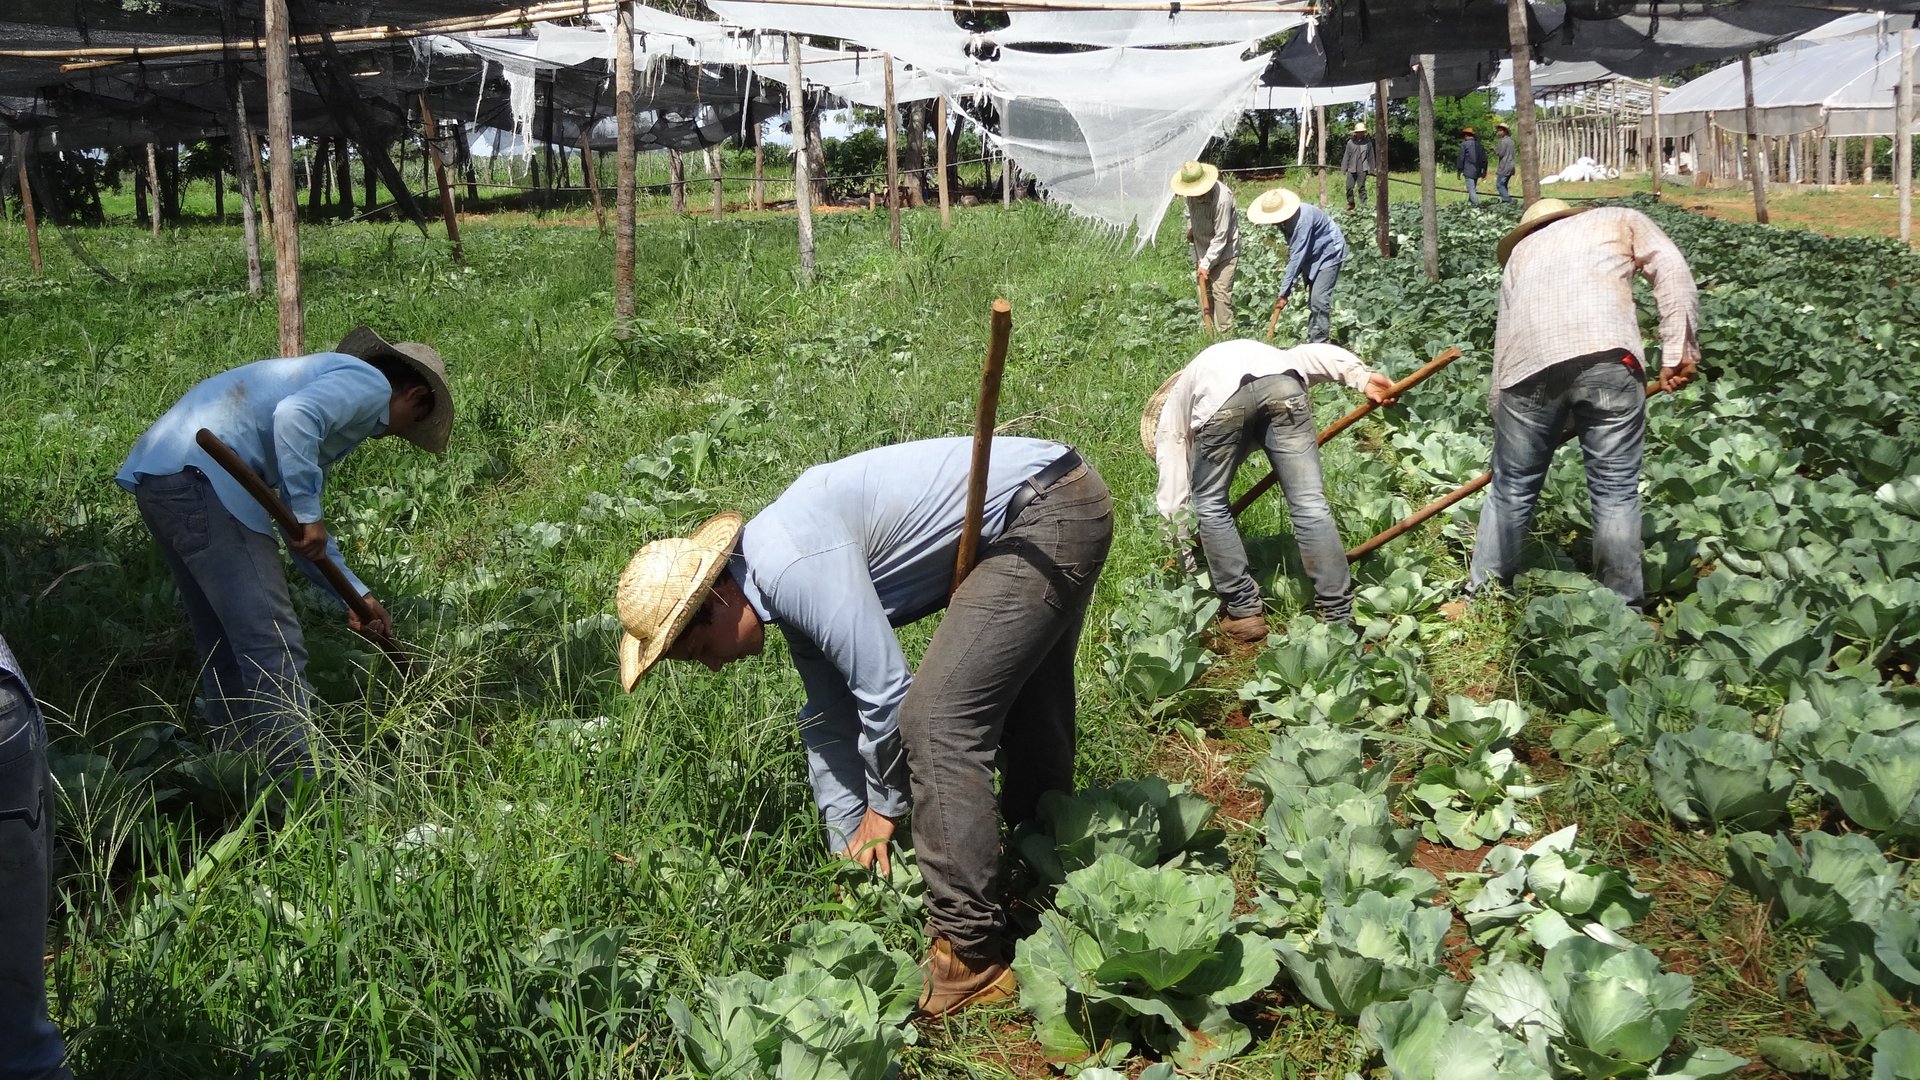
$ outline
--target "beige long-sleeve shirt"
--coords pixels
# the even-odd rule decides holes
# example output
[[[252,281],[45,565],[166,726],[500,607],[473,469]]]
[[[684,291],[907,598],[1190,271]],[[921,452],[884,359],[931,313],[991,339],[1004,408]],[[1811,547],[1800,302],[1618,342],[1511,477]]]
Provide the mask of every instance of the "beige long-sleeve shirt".
[[[1217,182],[1207,194],[1186,200],[1187,220],[1192,239],[1191,250],[1196,266],[1211,273],[1239,256],[1239,242],[1237,224],[1237,209],[1233,195],[1223,182]]]
[[[1635,274],[1647,278],[1658,306],[1663,368],[1677,368],[1685,358],[1697,357],[1698,293],[1688,264],[1676,245],[1645,213],[1622,207],[1602,207],[1553,222],[1522,240],[1512,251],[1503,275],[1499,300],[1491,386],[1495,395],[1558,363],[1602,351],[1623,350],[1644,361],[1646,351],[1632,292]]]
[[[1327,343],[1309,343],[1282,350],[1258,341],[1243,339],[1217,343],[1202,351],[1180,374],[1163,405],[1156,432],[1155,456],[1159,475],[1155,504],[1162,515],[1172,520],[1191,500],[1191,457],[1193,436],[1240,387],[1246,378],[1259,378],[1282,373],[1293,374],[1307,386],[1334,379],[1356,390],[1364,390],[1373,371],[1350,350]]]

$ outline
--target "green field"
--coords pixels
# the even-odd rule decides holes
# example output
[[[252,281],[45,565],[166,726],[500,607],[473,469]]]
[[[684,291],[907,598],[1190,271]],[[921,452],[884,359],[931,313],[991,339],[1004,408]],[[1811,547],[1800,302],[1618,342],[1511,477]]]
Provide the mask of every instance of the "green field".
[[[808,465],[884,443],[968,430],[992,298],[1008,297],[1016,319],[1001,430],[1074,442],[1115,492],[1116,539],[1081,649],[1080,775],[1089,784],[1160,773],[1220,802],[1241,914],[1262,888],[1262,801],[1239,778],[1268,756],[1268,735],[1336,723],[1365,733],[1368,761],[1395,756],[1394,820],[1416,828],[1436,817],[1408,789],[1467,760],[1435,731],[1452,695],[1523,702],[1530,719],[1506,749],[1543,789],[1512,807],[1540,834],[1574,823],[1597,865],[1631,872],[1652,909],[1623,933],[1693,982],[1675,1059],[1697,1043],[1755,1058],[1763,1037],[1789,1035],[1830,1050],[1837,1075],[1867,1075],[1880,1020],[1916,1021],[1897,978],[1835,1030],[1807,995],[1805,966],[1819,951],[1838,931],[1777,921],[1727,874],[1730,827],[1677,822],[1656,792],[1647,763],[1662,731],[1752,730],[1772,745],[1809,704],[1871,699],[1871,737],[1920,739],[1912,667],[1920,631],[1920,494],[1914,472],[1920,262],[1882,242],[1759,229],[1653,208],[1697,266],[1707,382],[1653,406],[1647,498],[1657,629],[1608,608],[1582,577],[1584,489],[1572,460],[1555,468],[1525,594],[1448,624],[1437,611],[1463,581],[1471,514],[1441,519],[1357,569],[1373,681],[1293,655],[1319,639],[1305,622],[1258,654],[1206,652],[1152,510],[1153,470],[1135,433],[1143,399],[1204,345],[1177,212],[1140,257],[1050,206],[958,210],[948,232],[931,209],[907,214],[903,250],[888,247],[885,215],[846,211],[817,218],[819,280],[799,284],[790,217],[650,218],[639,231],[636,333],[612,334],[611,244],[591,227],[503,212],[465,224],[465,266],[409,225],[359,224],[303,232],[309,348],[327,347],[358,323],[435,345],[450,362],[459,418],[447,457],[372,442],[336,470],[325,503],[344,550],[426,663],[397,680],[304,582],[298,592],[340,777],[321,797],[288,804],[200,741],[191,641],[164,568],[112,473],[136,435],[196,379],[278,350],[274,300],[247,296],[236,226],[77,231],[118,283],[103,282],[48,233],[46,277],[29,275],[21,226],[0,224],[0,625],[48,705],[62,803],[50,989],[82,1077],[667,1076],[695,1074],[667,1013],[673,998],[701,1010],[706,977],[782,970],[778,947],[800,923],[862,919],[908,955],[921,952],[911,899],[858,887],[821,850],[793,716],[802,693],[775,634],[766,657],[715,674],[672,664],[625,696],[615,682],[612,583],[636,546],[723,508],[757,511]],[[1395,205],[1402,258],[1372,253],[1370,218],[1348,222],[1356,253],[1336,297],[1334,335],[1395,376],[1456,344],[1467,358],[1326,450],[1331,497],[1350,544],[1486,467],[1485,385],[1498,281],[1492,246],[1515,212],[1443,207],[1442,282],[1420,276],[1416,208]],[[1333,1078],[1382,1067],[1352,1023],[1314,1005],[1286,975],[1230,1012],[1251,1038],[1219,1075]],[[1047,1074],[1028,1012],[1011,1005],[924,1024],[900,1058],[913,1077]],[[1835,925],[1914,920],[1916,808],[1883,827],[1795,772],[1787,825],[1865,835],[1895,856],[1881,903]],[[1284,626],[1304,598],[1287,580],[1284,501],[1270,496],[1242,520]],[[1264,320],[1281,256],[1249,235],[1238,297],[1242,332]],[[1414,864],[1439,873],[1476,870],[1482,859],[1429,834]],[[1444,968],[1464,980],[1485,955],[1455,916]],[[1323,423],[1352,407],[1358,395],[1328,386],[1315,392]],[[1784,627],[1785,641],[1743,638],[1751,626]],[[913,659],[933,620],[903,633]]]

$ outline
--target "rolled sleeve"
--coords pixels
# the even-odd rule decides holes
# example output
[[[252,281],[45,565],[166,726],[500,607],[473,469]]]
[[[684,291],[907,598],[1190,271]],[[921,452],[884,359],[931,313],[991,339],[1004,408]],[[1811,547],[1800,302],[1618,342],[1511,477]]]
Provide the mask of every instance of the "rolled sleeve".
[[[1697,354],[1698,290],[1686,259],[1671,239],[1649,220],[1643,225],[1636,223],[1634,248],[1637,267],[1650,284],[1658,308],[1663,368],[1676,368],[1688,357]]]

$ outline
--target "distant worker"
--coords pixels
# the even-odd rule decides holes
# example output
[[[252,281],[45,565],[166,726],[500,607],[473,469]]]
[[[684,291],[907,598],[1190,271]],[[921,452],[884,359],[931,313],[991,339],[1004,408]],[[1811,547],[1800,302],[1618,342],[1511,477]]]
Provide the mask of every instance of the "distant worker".
[[[1511,584],[1539,492],[1564,430],[1580,439],[1591,501],[1594,575],[1637,610],[1644,601],[1639,485],[1645,430],[1644,346],[1633,297],[1634,274],[1647,278],[1658,306],[1662,365],[1658,378],[1662,390],[1679,390],[1695,376],[1698,359],[1698,295],[1688,264],[1671,239],[1644,213],[1619,206],[1576,210],[1559,199],[1541,199],[1526,209],[1519,225],[1498,242],[1497,253],[1504,269],[1499,299],[1490,398],[1494,422],[1492,478],[1479,523],[1467,593],[1477,595],[1491,583]]]
[[[763,651],[766,625],[780,627],[806,693],[799,727],[829,848],[890,873],[888,843],[912,802],[912,839],[925,880],[929,946],[920,1011],[934,1016],[1015,993],[994,791],[995,756],[1004,760],[998,808],[1012,826],[1032,819],[1043,792],[1072,790],[1076,736],[1074,662],[1086,610],[1112,542],[1111,496],[1098,473],[1067,445],[1022,437],[993,439],[978,563],[957,590],[952,590],[973,441],[950,437],[882,447],[811,468],[750,522],[731,512],[714,516],[688,537],[657,540],[638,550],[619,580],[616,601],[621,622],[620,679],[628,691],[661,658],[698,662],[713,670]],[[910,671],[894,630],[946,609],[916,672]]]
[[[61,1034],[49,1020],[46,993],[45,951],[54,839],[54,787],[49,771],[44,719],[20,668],[4,639],[0,637],[0,1076],[12,1080],[69,1080]]]
[[[1376,167],[1375,149],[1364,123],[1358,123],[1354,127],[1343,154],[1341,168],[1346,178],[1346,207],[1348,211],[1356,210],[1356,190],[1360,203],[1367,199],[1367,180]]]
[[[1502,201],[1506,203],[1515,201],[1509,191],[1509,183],[1516,170],[1516,147],[1507,124],[1501,123],[1494,128],[1498,136],[1493,147],[1496,171],[1496,187]]]
[[[361,326],[332,351],[251,363],[209,378],[194,386],[138,440],[114,479],[131,493],[184,601],[197,649],[203,690],[217,743],[262,753],[273,772],[311,771],[311,694],[305,679],[307,655],[268,512],[194,441],[198,429],[208,428],[281,495],[303,528],[285,539],[303,573],[326,589],[312,559],[340,560],[338,545],[327,529],[320,498],[330,467],[366,439],[395,435],[431,453],[444,453],[452,426],[453,406],[442,361],[433,349],[415,342],[388,343],[372,330]],[[349,610],[349,627],[390,637],[392,620],[364,584],[348,570],[345,576],[378,615],[369,627]]]
[[[1309,343],[1325,342],[1329,339],[1331,297],[1348,250],[1342,231],[1330,216],[1316,206],[1303,204],[1298,194],[1287,188],[1274,188],[1262,194],[1247,211],[1249,221],[1261,224],[1277,224],[1290,250],[1275,306],[1276,313],[1286,306],[1295,283],[1303,278],[1308,284],[1310,314],[1306,339]]]
[[[1233,317],[1231,294],[1239,247],[1236,204],[1231,190],[1220,180],[1218,167],[1189,160],[1183,164],[1171,182],[1172,191],[1185,198],[1190,252],[1196,266],[1196,277],[1206,301],[1214,334],[1225,335],[1230,331]]]
[[[1464,179],[1470,206],[1478,207],[1477,184],[1487,174],[1488,158],[1485,147],[1478,141],[1475,130],[1471,126],[1461,129],[1462,140],[1458,155],[1458,171]]]
[[[1158,469],[1157,509],[1171,522],[1190,505],[1212,583],[1223,603],[1220,631],[1242,642],[1262,642],[1270,632],[1257,584],[1249,571],[1248,556],[1230,508],[1230,486],[1239,467],[1251,452],[1263,448],[1286,499],[1303,567],[1314,588],[1316,612],[1328,622],[1351,622],[1353,593],[1345,551],[1326,496],[1308,386],[1336,379],[1377,403],[1390,405],[1392,382],[1344,348],[1328,344],[1305,344],[1284,350],[1250,339],[1213,344],[1165,382],[1149,401],[1143,416],[1143,436],[1149,432]]]

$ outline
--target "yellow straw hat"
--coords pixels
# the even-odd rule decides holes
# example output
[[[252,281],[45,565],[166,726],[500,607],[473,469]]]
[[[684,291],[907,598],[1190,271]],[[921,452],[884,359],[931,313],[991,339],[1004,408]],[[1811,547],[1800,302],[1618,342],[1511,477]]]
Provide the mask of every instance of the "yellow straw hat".
[[[450,438],[454,409],[443,360],[434,348],[418,342],[391,343],[364,324],[350,332],[335,351],[368,361],[382,355],[396,358],[421,376],[432,390],[434,397],[433,410],[408,428],[401,437],[422,449],[437,454],[444,453]]]
[[[1364,123],[1356,123],[1352,129],[1352,134],[1366,134],[1368,129]]]
[[[1544,198],[1538,200],[1526,209],[1519,224],[1497,243],[1497,255],[1500,266],[1505,267],[1513,250],[1521,240],[1549,224],[1567,217],[1583,212],[1591,207],[1576,208],[1559,199]]]
[[[1168,398],[1181,372],[1177,370],[1168,377],[1149,399],[1141,415],[1139,433],[1143,448],[1149,456],[1155,456],[1156,452],[1158,424]]]
[[[1175,194],[1186,197],[1196,197],[1204,195],[1212,189],[1218,180],[1219,174],[1218,167],[1192,160],[1183,163],[1172,179],[1171,188]]]
[[[1301,199],[1297,193],[1287,188],[1274,188],[1265,192],[1250,205],[1246,213],[1249,221],[1262,224],[1280,224],[1292,218],[1299,210]]]
[[[625,630],[619,648],[620,676],[623,689],[630,692],[639,679],[654,665],[688,625],[714,582],[726,566],[744,522],[741,514],[722,511],[701,524],[690,537],[657,540],[639,548],[620,578],[616,593],[617,614]]]

